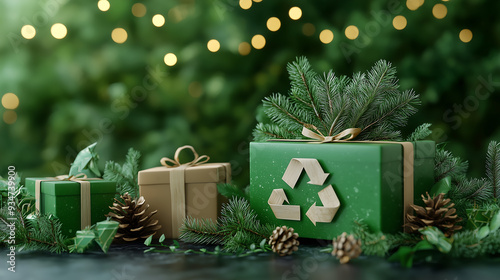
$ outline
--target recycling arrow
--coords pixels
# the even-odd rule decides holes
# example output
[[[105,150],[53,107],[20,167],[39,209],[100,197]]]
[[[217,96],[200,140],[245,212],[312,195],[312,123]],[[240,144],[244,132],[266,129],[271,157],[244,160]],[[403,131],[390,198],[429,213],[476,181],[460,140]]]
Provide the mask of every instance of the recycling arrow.
[[[315,185],[322,185],[325,181],[329,174],[324,172],[322,168],[317,159],[303,158],[293,158],[290,162],[282,178],[293,190],[303,170],[305,169],[306,173],[309,177],[310,181],[307,183]]]
[[[318,195],[323,205],[324,206],[316,206],[316,202],[312,205],[306,213],[306,215],[316,227],[316,222],[329,223],[332,221],[340,206],[340,202],[332,186],[330,185],[319,192],[318,191]]]
[[[269,198],[268,203],[270,206],[277,219],[289,220],[293,220],[300,221],[300,206],[296,205],[283,205],[284,201],[289,202],[283,189],[274,189],[271,194]]]
[[[303,158],[292,158],[282,178],[293,190],[297,182],[300,177],[303,170],[305,170],[310,179],[309,184],[318,185],[322,185],[330,174],[324,172],[317,159]],[[316,206],[316,202],[311,206],[305,214],[316,227],[316,222],[329,223],[332,221],[340,206],[340,202],[332,186],[333,185],[329,185],[317,193],[323,206]],[[283,189],[274,189],[269,197],[268,202],[277,219],[292,220],[300,221],[301,217],[299,205],[283,205],[285,201],[289,203],[288,199]]]

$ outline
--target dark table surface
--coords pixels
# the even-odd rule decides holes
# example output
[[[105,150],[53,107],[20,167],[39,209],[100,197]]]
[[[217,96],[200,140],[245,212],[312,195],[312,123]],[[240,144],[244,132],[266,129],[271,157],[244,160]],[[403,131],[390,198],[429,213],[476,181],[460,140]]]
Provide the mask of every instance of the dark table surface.
[[[134,280],[167,279],[273,279],[293,280],[314,279],[415,279],[466,280],[500,279],[500,259],[460,260],[443,263],[420,263],[409,269],[402,268],[399,264],[389,262],[381,258],[364,256],[349,264],[342,265],[333,257],[328,254],[319,252],[320,247],[314,244],[301,245],[300,250],[291,256],[283,257],[268,253],[257,254],[245,257],[186,254],[144,253],[147,247],[141,244],[112,245],[108,254],[96,252],[84,254],[54,254],[35,252],[16,254],[16,273],[9,272],[4,260],[0,273],[0,280],[20,279],[31,280],[45,279],[64,280]],[[0,260],[7,259],[7,250],[2,247]],[[197,248],[182,243],[181,248]]]

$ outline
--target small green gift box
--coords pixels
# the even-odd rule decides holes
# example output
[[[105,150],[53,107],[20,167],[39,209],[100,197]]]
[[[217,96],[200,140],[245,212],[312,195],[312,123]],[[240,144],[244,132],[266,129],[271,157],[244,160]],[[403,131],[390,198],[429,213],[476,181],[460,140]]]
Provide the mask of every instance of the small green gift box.
[[[371,229],[378,232],[393,233],[403,230],[405,211],[410,211],[409,204],[420,204],[420,195],[429,190],[433,184],[435,145],[434,141],[418,141],[416,142],[366,142],[318,143],[296,142],[254,142],[250,144],[250,203],[262,222],[293,227],[301,237],[330,240],[344,232],[352,232],[354,220],[362,220],[369,225]]]
[[[79,230],[103,220],[109,211],[108,207],[112,204],[116,191],[116,182],[93,179],[86,179],[80,180],[75,177],[74,181],[58,178],[27,178],[25,184],[28,191],[32,196],[36,197],[36,203],[41,214],[53,214],[62,222],[62,233],[68,237],[72,237]],[[39,197],[37,197],[36,190],[37,180],[40,188]]]

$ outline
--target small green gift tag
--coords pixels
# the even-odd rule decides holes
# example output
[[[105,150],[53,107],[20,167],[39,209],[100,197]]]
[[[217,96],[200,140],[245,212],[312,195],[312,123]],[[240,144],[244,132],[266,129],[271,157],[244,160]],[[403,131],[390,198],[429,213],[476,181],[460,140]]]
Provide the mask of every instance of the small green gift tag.
[[[86,251],[92,244],[96,236],[93,230],[89,229],[78,231],[77,231],[75,239],[75,242],[73,250],[79,253],[82,253]]]
[[[103,251],[103,252],[107,253],[111,244],[112,243],[117,231],[119,224],[118,222],[114,221],[104,221],[96,223],[95,229],[96,237],[95,239],[96,241]]]

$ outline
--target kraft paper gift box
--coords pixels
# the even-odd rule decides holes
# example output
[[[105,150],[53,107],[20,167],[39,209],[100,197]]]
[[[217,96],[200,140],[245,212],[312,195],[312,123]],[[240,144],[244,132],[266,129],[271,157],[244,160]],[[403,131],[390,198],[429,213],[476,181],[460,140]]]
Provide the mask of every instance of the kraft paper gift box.
[[[411,203],[421,204],[421,194],[429,190],[434,183],[434,170],[435,142],[429,141],[380,143],[372,142],[361,143],[353,141],[338,143],[278,142],[254,142],[250,144],[250,203],[262,222],[293,227],[301,237],[331,240],[343,232],[352,232],[354,220],[363,220],[373,231],[391,233],[403,231],[404,217]]]
[[[229,183],[231,179],[231,168],[229,163],[204,163],[209,160],[207,156],[203,156],[199,157],[195,151],[191,146],[185,146],[178,149],[174,160],[167,159],[173,165],[168,165],[165,157],[162,160],[162,166],[140,171],[138,177],[140,191],[140,195],[144,197],[151,210],[158,210],[156,216],[162,228],[157,231],[155,238],[157,238],[164,234],[166,238],[178,238],[180,234],[179,230],[185,218],[190,217],[200,219],[210,219],[216,221],[220,213],[222,202],[227,201],[218,193],[217,184],[222,183]],[[195,160],[185,164],[180,164],[178,160],[178,155],[180,151],[187,148],[191,149],[195,156]]]
[[[36,204],[41,214],[51,214],[57,217],[62,223],[62,233],[68,237],[74,237],[77,231],[91,225],[106,219],[105,215],[109,212],[109,206],[111,206],[116,192],[116,182],[96,179],[84,179],[74,178],[70,180],[66,175],[65,179],[61,179],[47,177],[43,178],[26,178],[26,187],[30,195],[36,197]],[[38,181],[40,191],[37,196],[36,187]],[[82,203],[84,206],[82,210]]]

